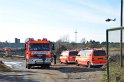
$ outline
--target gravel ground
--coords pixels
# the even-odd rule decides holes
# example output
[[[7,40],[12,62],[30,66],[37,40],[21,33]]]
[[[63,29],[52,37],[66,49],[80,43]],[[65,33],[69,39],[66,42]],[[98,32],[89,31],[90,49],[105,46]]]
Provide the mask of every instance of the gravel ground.
[[[0,82],[100,82],[101,78],[102,78],[103,72],[100,68],[89,68],[81,66],[77,66],[73,64],[65,65],[67,64],[59,64],[57,63],[56,65],[52,65],[50,69],[46,69],[38,67],[37,67],[30,69],[26,69],[24,65],[21,67],[16,67],[16,65],[13,69],[13,71],[9,72],[0,72]],[[5,58],[7,59],[0,58],[0,60],[9,62],[10,61],[25,62],[23,61],[25,60],[16,58],[10,59],[12,58]]]

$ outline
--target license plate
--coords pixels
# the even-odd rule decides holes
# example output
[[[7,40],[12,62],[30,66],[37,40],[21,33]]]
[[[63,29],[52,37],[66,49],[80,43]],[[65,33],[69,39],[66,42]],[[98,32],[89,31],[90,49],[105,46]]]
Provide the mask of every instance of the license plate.
[[[103,60],[103,58],[98,58],[98,60]]]
[[[41,60],[37,60],[36,62],[41,63],[42,61]]]

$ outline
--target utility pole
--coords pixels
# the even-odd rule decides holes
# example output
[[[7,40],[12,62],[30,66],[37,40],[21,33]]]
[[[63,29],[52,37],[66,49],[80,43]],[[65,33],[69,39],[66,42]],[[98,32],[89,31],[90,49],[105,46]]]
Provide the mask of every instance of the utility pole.
[[[78,34],[77,30],[77,28],[74,33],[75,33],[75,43],[77,43],[77,32]]]
[[[122,54],[123,54],[122,49],[123,48],[122,44],[123,40],[122,42],[123,36],[123,31],[122,33],[123,30],[121,28],[120,33],[120,51],[121,49],[120,55],[121,53],[120,57],[120,61],[121,67],[123,67]],[[123,0],[121,0],[121,13],[120,22],[120,26],[123,27]]]

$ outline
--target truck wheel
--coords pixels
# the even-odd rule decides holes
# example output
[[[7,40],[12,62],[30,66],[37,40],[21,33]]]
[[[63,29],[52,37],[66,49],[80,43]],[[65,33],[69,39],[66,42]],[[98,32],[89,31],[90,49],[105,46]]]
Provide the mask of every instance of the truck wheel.
[[[60,64],[62,64],[61,60],[59,60]]]
[[[66,64],[68,64],[68,61],[66,59]]]
[[[91,63],[89,62],[87,62],[87,67],[90,68],[91,68]]]
[[[95,67],[100,68],[104,65],[99,65]]]
[[[27,65],[26,63],[26,67],[27,69]]]
[[[79,66],[77,59],[75,63],[77,66]]]
[[[63,62],[60,62],[61,65]]]
[[[30,69],[31,67],[31,65],[27,64],[27,68]]]
[[[50,68],[50,65],[46,65],[46,68]]]

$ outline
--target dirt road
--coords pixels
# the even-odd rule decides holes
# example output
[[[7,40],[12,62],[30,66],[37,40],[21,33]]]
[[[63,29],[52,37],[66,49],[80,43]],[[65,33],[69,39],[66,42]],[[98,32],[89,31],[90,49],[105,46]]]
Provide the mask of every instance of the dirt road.
[[[81,66],[77,66],[73,64],[66,65],[64,64],[59,64],[53,65],[49,68],[51,69],[45,69],[38,67],[37,67],[30,69],[26,69],[25,66],[24,60],[19,60],[21,61],[14,59],[9,61],[9,59],[7,59],[7,62],[6,60],[2,60],[6,62],[6,63],[10,62],[9,63],[11,66],[13,70],[14,71],[8,72],[0,72],[0,82],[100,82],[101,77],[102,79],[102,74],[103,74],[100,68],[88,68]]]

